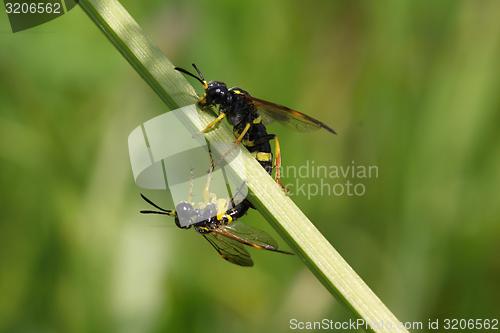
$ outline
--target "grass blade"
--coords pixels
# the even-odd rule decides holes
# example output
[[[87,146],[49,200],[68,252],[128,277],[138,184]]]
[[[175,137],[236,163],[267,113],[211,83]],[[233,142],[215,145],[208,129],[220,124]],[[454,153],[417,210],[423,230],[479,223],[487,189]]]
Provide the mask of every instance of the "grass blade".
[[[254,158],[246,150],[244,155],[247,171],[251,176],[248,180],[248,187],[252,193],[250,199],[268,221],[288,244],[300,257],[327,289],[368,323],[375,323],[375,327],[367,329],[374,332],[407,332],[391,312],[370,289],[292,201],[282,191]],[[181,74],[176,71],[168,59],[147,39],[139,26],[117,0],[79,0],[80,6],[139,74],[152,88],[169,108],[173,109],[191,104],[195,101],[193,88]],[[221,129],[208,134],[208,139],[227,140],[234,140],[230,132]],[[193,123],[200,129],[212,119],[208,114],[200,119],[192,119]]]

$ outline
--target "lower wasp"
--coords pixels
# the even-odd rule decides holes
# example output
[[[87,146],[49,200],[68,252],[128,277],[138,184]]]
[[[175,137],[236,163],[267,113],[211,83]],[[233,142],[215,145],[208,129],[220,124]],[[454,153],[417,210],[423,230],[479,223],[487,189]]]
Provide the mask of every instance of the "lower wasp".
[[[250,202],[246,199],[229,209],[227,209],[227,200],[221,200],[209,203],[201,207],[197,207],[192,203],[184,201],[177,204],[176,209],[172,210],[163,209],[141,194],[142,199],[158,210],[141,210],[141,214],[159,214],[173,217],[176,224],[179,228],[186,229],[191,228],[191,226],[209,242],[222,258],[234,264],[242,266],[253,266],[253,262],[249,253],[243,245],[246,245],[257,249],[261,249],[286,254],[293,254],[279,249],[276,241],[264,231],[251,227],[244,223],[236,220],[244,215],[252,206]],[[195,221],[200,221],[185,227],[180,224],[179,219],[185,219]]]

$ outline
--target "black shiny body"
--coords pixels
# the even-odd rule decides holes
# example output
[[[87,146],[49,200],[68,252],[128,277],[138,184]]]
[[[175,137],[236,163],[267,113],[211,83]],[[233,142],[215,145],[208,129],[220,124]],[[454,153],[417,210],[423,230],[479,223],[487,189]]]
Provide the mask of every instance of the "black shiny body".
[[[335,135],[337,133],[334,129],[322,122],[305,114],[282,105],[260,99],[252,96],[247,92],[239,88],[228,88],[224,82],[218,81],[207,81],[194,63],[193,67],[196,71],[197,75],[179,67],[175,67],[176,70],[197,80],[203,85],[204,94],[198,98],[197,104],[201,108],[213,109],[218,108],[219,115],[201,131],[205,133],[213,129],[223,118],[227,118],[233,128],[233,133],[237,139],[235,143],[242,143],[254,156],[269,174],[276,168],[275,181],[281,185],[280,178],[281,154],[278,138],[273,134],[268,134],[265,124],[274,119],[301,131],[324,129]],[[269,141],[275,139],[275,159],[272,152]]]
[[[209,204],[205,207],[200,209],[195,209],[188,203],[182,203],[177,206],[177,211],[175,217],[175,224],[182,229],[188,229],[193,226],[198,233],[205,234],[209,233],[214,229],[223,224],[229,223],[229,215],[232,221],[234,221],[246,214],[249,209],[254,206],[246,199],[226,211],[221,220],[217,219],[217,211],[214,203]],[[180,225],[179,216],[183,214],[182,208],[179,205],[186,205],[190,211],[189,213],[195,216],[197,220],[203,220],[201,221],[185,227]]]
[[[170,216],[175,218],[175,222],[178,227],[184,229],[188,229],[192,227],[207,240],[222,258],[234,264],[242,266],[252,266],[253,262],[249,253],[243,246],[246,245],[257,249],[261,249],[286,254],[291,254],[293,253],[278,249],[278,244],[273,238],[263,231],[249,226],[242,222],[237,220],[241,217],[246,214],[249,208],[254,208],[250,202],[246,199],[236,205],[231,198],[234,208],[222,210],[220,206],[218,212],[217,205],[223,204],[227,206],[227,202],[215,201],[218,203],[211,202],[200,208],[194,207],[192,203],[184,201],[177,204],[175,211],[163,209],[141,194],[141,197],[148,203],[158,210],[141,210],[140,212],[144,214],[157,214]],[[180,225],[180,221],[188,222],[184,228]]]
[[[199,103],[201,107],[215,105],[219,105],[219,112],[225,113],[228,120],[233,127],[233,132],[236,138],[242,133],[247,123],[250,124],[250,128],[243,139],[242,144],[252,153],[253,153],[258,161],[270,175],[273,169],[272,160],[272,152],[270,142],[276,136],[273,134],[269,134],[265,126],[262,122],[259,112],[251,101],[247,92],[237,87],[228,89],[223,82],[215,81],[210,81],[207,86],[205,98]]]
[[[248,140],[245,140],[241,143],[252,153],[270,153],[270,158],[266,160],[261,160],[257,158],[258,162],[262,165],[268,174],[272,174],[273,167],[272,162],[272,155],[271,146],[269,142],[271,140],[274,138],[274,134],[268,134],[265,126],[261,123],[257,124],[253,124],[247,134],[248,136]]]

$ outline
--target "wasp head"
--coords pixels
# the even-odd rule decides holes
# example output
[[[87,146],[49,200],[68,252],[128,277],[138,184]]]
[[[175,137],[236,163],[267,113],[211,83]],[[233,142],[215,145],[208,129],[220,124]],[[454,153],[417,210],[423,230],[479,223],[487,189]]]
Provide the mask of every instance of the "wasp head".
[[[176,225],[180,228],[189,228],[193,222],[197,214],[196,210],[194,208],[190,203],[183,201],[176,205],[176,217],[175,221]],[[180,220],[183,221],[183,224],[188,226],[182,227],[179,222]]]
[[[200,99],[200,103],[202,106],[207,105],[207,106],[216,105],[225,105],[229,103],[231,98],[227,86],[223,82],[215,81],[210,81],[207,85],[205,92],[205,96]]]
[[[194,78],[200,82],[205,90],[205,94],[199,98],[198,104],[203,107],[203,106],[224,105],[228,104],[231,100],[231,96],[226,85],[222,82],[217,81],[213,81],[207,82],[201,72],[194,63],[193,66],[196,71],[197,75],[194,74],[182,68],[176,67],[174,69],[178,71]]]

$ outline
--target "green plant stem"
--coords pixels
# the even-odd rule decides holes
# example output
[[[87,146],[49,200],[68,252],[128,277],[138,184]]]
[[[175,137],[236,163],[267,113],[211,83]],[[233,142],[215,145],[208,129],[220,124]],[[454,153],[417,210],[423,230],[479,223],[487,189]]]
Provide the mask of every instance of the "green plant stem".
[[[276,184],[255,159],[245,149],[244,154],[246,170],[235,170],[242,175],[246,171],[251,194],[250,199],[260,212],[330,292],[368,323],[375,323],[377,327],[370,327],[368,331],[379,332],[408,332],[400,326],[398,320],[371,290],[293,202]],[[176,71],[168,59],[147,39],[139,26],[117,0],[82,0],[78,2],[82,8],[138,73],[152,88],[171,110],[195,103],[195,90],[182,75]],[[235,140],[228,130],[219,129],[207,134],[208,140]],[[208,114],[200,118],[190,119],[200,130],[212,117]]]

